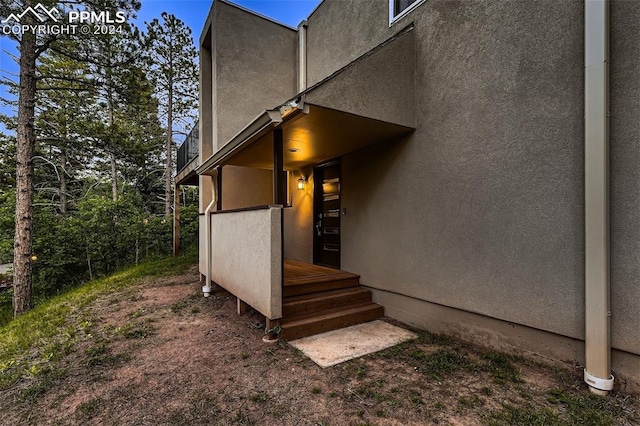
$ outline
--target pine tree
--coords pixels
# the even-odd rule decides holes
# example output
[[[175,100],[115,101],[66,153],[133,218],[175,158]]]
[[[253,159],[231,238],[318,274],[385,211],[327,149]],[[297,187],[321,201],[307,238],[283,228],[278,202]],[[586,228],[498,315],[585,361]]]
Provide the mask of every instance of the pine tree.
[[[34,210],[33,212],[34,187],[33,183],[34,169],[33,160],[36,142],[36,136],[34,123],[35,115],[37,79],[36,72],[36,60],[47,49],[57,47],[58,42],[67,38],[49,35],[39,36],[28,31],[20,36],[14,35],[19,47],[20,54],[19,61],[20,68],[18,102],[16,172],[16,207],[14,249],[14,294],[13,298],[14,316],[18,316],[31,308],[32,304],[32,255]],[[118,9],[138,10],[140,5],[139,1],[109,0],[88,0],[83,3],[88,7]],[[16,1],[10,2],[1,2],[0,7],[0,15],[7,17],[12,13],[19,13],[37,4],[31,0]],[[34,25],[36,20],[32,13],[27,13],[22,17],[21,24]],[[44,0],[38,2],[47,8],[58,7],[62,3]],[[71,52],[66,52],[71,56]]]
[[[165,215],[167,219],[171,216],[172,200],[172,188],[174,137],[182,129],[185,135],[193,123],[196,112],[198,79],[197,52],[191,34],[191,29],[173,15],[163,12],[161,23],[157,18],[147,25],[148,32],[147,39],[149,46],[150,73],[156,88],[156,96],[159,101],[160,112],[166,124],[165,135],[166,140],[165,145],[166,166],[165,173]]]

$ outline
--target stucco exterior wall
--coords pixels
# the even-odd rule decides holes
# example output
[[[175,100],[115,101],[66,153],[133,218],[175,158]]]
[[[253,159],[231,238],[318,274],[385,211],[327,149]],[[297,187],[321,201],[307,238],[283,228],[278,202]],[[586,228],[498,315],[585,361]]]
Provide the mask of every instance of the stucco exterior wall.
[[[358,58],[328,80],[306,94],[306,102],[313,104],[351,113],[360,116],[371,118],[413,128],[415,124],[415,65],[414,32],[409,29],[387,41],[382,45],[376,45],[374,50]]]
[[[425,3],[403,19],[415,21],[417,131],[405,141],[352,154],[343,159],[344,205],[350,213],[343,218],[342,243],[342,267],[361,274],[363,284],[396,292],[415,298],[579,339],[584,337],[583,250],[583,7],[581,2],[457,2],[433,0]],[[372,6],[361,6],[363,15]],[[387,22],[376,24],[388,29]]]
[[[228,165],[223,167],[222,178],[222,208],[226,210],[268,205],[273,204],[273,172],[269,170],[259,169],[237,166]]]
[[[388,21],[388,0],[324,0],[308,19],[307,42],[307,82],[309,86],[313,85],[392,36],[400,27],[389,28]]]
[[[612,344],[616,347],[640,354],[640,268],[640,25],[640,2],[613,1],[611,5],[611,63],[610,67],[611,89],[610,101],[611,117],[610,122],[611,150],[611,312]]]
[[[282,208],[278,207],[238,212],[215,214],[211,216],[212,240],[211,268],[213,281],[245,302],[270,319],[277,319],[282,317],[282,253],[281,232]]]
[[[314,229],[313,206],[313,187],[314,183],[313,174],[313,168],[309,167],[301,171],[294,171],[290,189],[292,197],[291,203],[291,207],[285,208],[283,212],[284,218],[284,252],[285,258],[289,258],[309,263],[313,263],[313,233]],[[296,190],[297,180],[301,175],[307,176],[308,180],[305,190]]]
[[[215,68],[216,90],[214,117],[217,117],[217,150],[221,147],[263,111],[272,108],[294,96],[297,91],[297,31],[267,20],[223,2],[214,2],[215,59],[217,64]]]
[[[344,205],[350,212],[343,219],[343,268],[361,273],[363,283],[426,301],[578,339],[584,338],[583,90],[583,4],[579,2],[455,2],[430,0],[393,26],[398,28],[411,21],[415,21],[417,131],[405,141],[355,153],[343,159]],[[611,73],[612,262],[611,266],[612,344],[617,349],[640,354],[640,302],[640,174],[639,169],[640,75],[640,4],[633,2],[612,2],[611,21],[612,38]],[[341,9],[344,16],[362,16],[368,19],[354,19],[348,31],[367,35],[372,44],[380,42],[389,27],[370,16],[377,6],[326,0],[313,17],[320,25],[314,29],[310,18],[309,42],[317,52],[331,52],[310,62],[311,80],[319,80],[367,48],[355,42],[342,56],[333,52],[319,28],[341,20],[327,11]],[[378,26],[375,30],[357,26]]]
[[[402,140],[391,141],[347,155],[342,160],[342,201],[349,214],[342,217],[342,268],[360,274],[362,283],[375,289],[375,297],[388,308],[387,314],[415,325],[472,338],[476,334],[490,337],[498,348],[503,344],[560,358],[570,355],[582,360],[584,332],[584,95],[584,3],[580,1],[466,1],[428,0],[389,28],[387,0],[325,0],[307,21],[307,84],[317,83],[413,22],[412,54],[399,53],[396,60],[415,60],[415,132]],[[640,2],[613,1],[611,9],[611,319],[614,366],[639,379],[640,333],[640,152]],[[263,110],[295,95],[296,33],[220,2],[215,8],[215,117],[214,131],[219,147]],[[312,261],[312,193],[293,191],[293,208],[284,210],[286,256]],[[345,105],[360,107],[374,101],[384,112],[384,103],[363,91],[356,99],[344,99]],[[330,81],[314,94],[345,92]],[[386,64],[372,62],[372,73],[383,75]],[[358,88],[357,75],[349,80]]]

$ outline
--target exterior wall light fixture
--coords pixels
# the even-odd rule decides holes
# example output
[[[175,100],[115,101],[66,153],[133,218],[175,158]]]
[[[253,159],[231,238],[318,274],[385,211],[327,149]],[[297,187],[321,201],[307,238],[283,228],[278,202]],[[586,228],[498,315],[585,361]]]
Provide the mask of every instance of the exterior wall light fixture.
[[[297,180],[297,189],[300,190],[305,190],[306,188],[307,178],[303,176]]]

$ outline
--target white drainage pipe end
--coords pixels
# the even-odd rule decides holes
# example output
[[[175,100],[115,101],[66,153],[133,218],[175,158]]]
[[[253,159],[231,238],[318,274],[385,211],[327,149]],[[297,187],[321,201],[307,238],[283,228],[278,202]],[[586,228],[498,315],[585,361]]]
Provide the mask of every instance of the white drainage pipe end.
[[[590,387],[592,391],[601,391],[605,394],[609,391],[613,390],[614,386],[614,377],[612,374],[609,379],[605,379],[599,378],[588,373],[586,369],[584,369],[584,380]],[[594,392],[597,393],[602,393],[600,392]]]
[[[207,286],[203,286],[202,289],[202,291],[204,295],[204,297],[210,297],[211,289],[211,287]]]

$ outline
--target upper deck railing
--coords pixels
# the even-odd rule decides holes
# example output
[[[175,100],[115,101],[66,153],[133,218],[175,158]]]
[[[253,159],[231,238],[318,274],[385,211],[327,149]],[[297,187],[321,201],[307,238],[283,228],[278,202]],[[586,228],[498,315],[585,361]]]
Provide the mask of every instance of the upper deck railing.
[[[194,158],[198,156],[199,144],[199,125],[197,121],[193,128],[182,144],[178,149],[177,156],[176,168],[178,173],[188,165]]]

